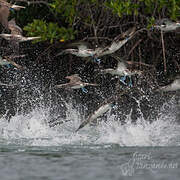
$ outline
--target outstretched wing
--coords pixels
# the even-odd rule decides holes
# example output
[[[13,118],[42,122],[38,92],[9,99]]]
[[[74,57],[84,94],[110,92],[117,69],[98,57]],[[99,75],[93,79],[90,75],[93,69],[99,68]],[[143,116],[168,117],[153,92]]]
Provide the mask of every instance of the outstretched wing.
[[[84,83],[85,86],[100,86],[98,84],[92,83]]]
[[[54,87],[57,88],[70,88],[70,84],[68,83],[64,84],[55,85]]]
[[[123,71],[127,69],[126,63],[121,61],[119,61],[117,66],[117,70]]]
[[[115,38],[114,39],[112,43],[108,46],[103,49],[95,50],[97,51],[97,55],[96,55],[97,57],[106,55],[111,54],[115,52],[121,48],[124,44],[132,38],[135,32],[135,27],[128,29],[127,31],[120,35]]]
[[[20,43],[21,42],[30,41],[36,40],[42,38],[39,36],[35,37],[25,37],[19,38]]]
[[[88,42],[80,41],[76,42],[75,42],[67,44],[65,47],[75,47],[80,50],[84,50],[89,49],[90,45]]]
[[[0,10],[0,21],[4,28],[5,27],[7,30],[8,28],[8,19],[10,12],[9,13],[9,8],[7,6],[1,5]]]

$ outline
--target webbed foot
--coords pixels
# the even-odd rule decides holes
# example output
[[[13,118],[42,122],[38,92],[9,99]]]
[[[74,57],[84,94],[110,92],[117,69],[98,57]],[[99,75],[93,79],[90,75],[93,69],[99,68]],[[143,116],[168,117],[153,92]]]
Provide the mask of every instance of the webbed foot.
[[[101,63],[101,59],[97,58],[94,58],[94,62],[98,63],[99,65]]]
[[[81,88],[83,93],[88,93],[88,90],[85,88],[83,87]]]
[[[10,68],[14,66],[10,64],[6,64],[8,65],[4,65],[8,68]]]
[[[120,81],[125,85],[127,85],[126,81],[125,83],[126,77],[127,76],[124,76],[120,78]]]

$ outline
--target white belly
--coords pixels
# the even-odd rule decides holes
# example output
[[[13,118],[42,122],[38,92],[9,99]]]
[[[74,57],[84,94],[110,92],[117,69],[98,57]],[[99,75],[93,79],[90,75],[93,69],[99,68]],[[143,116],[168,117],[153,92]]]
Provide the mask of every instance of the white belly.
[[[95,111],[91,117],[91,121],[97,118],[102,115],[110,109],[111,109],[111,108],[110,104],[105,104],[107,105],[102,106],[97,110]]]
[[[76,85],[71,87],[73,89],[79,89],[85,87],[82,85]]]

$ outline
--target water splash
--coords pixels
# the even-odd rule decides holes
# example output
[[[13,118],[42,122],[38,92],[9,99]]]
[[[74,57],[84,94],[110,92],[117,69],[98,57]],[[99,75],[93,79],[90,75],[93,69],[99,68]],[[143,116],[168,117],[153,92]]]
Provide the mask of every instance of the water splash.
[[[126,123],[122,126],[120,117],[117,118],[116,115],[109,113],[107,115],[107,121],[102,121],[96,126],[88,126],[81,130],[80,132],[76,133],[75,132],[80,123],[84,118],[79,111],[78,108],[74,108],[74,106],[70,103],[65,103],[66,107],[66,123],[50,128],[48,123],[50,120],[50,109],[41,107],[36,108],[26,115],[22,114],[18,114],[11,118],[10,122],[9,124],[3,116],[0,120],[0,143],[13,144],[17,144],[29,146],[60,146],[66,144],[81,145],[96,144],[118,144],[121,146],[175,146],[180,145],[180,125],[176,121],[176,115],[173,110],[175,106],[173,102],[165,103],[162,107],[157,118],[157,119],[152,120],[152,124],[141,116],[136,123],[131,123],[130,113],[126,119]],[[64,121],[64,118],[59,118],[58,121]]]

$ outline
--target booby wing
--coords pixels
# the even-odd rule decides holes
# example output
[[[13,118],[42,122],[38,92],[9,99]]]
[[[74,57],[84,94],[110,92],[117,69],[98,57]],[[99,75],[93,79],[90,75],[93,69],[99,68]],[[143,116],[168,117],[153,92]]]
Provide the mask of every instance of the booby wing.
[[[5,27],[7,30],[8,28],[8,19],[10,12],[9,13],[9,8],[7,6],[1,5],[0,10],[0,21],[4,28]]]
[[[121,48],[129,39],[133,37],[133,35],[135,32],[135,27],[128,29],[127,31],[120,35],[115,38],[114,39],[112,43],[108,46],[103,49],[100,50],[100,49],[97,50],[96,48],[95,51],[97,51],[97,55],[96,56],[98,57],[103,56],[109,54],[111,54],[115,52]]]
[[[0,0],[0,5],[3,6],[7,6],[5,7],[11,8],[17,10],[23,9],[26,7],[22,6],[21,6],[13,4],[7,2],[7,0]]]
[[[25,37],[23,36],[18,39],[19,41],[20,42],[31,41],[36,40],[42,38],[40,36],[32,37]]]
[[[13,9],[17,10],[17,11],[21,9],[25,9],[26,7],[13,4],[11,7]]]
[[[156,21],[154,26],[152,27],[154,27],[163,31],[163,32],[167,32],[178,31],[180,30],[180,23],[178,22],[171,21],[170,19],[164,18]]]
[[[53,86],[56,88],[70,88],[71,86],[71,84],[69,83],[65,83],[67,84],[61,84]]]
[[[90,44],[87,42],[83,41],[79,41],[77,42],[69,43],[66,45],[64,46],[67,47],[77,47],[77,49],[81,50],[85,50],[90,48]]]
[[[81,79],[78,74],[74,74],[70,76],[66,76],[65,78],[70,80],[69,84],[70,83],[74,83],[81,82]]]
[[[111,107],[111,103],[107,103],[102,105],[90,115],[88,119],[82,122],[76,131],[76,132],[83,128],[85,126],[90,123],[97,118],[105,113],[109,110],[110,110],[112,106]]]
[[[40,37],[25,37],[21,35],[13,34],[0,34],[0,36],[7,40],[11,40],[19,42],[31,41],[34,40],[42,38]]]

